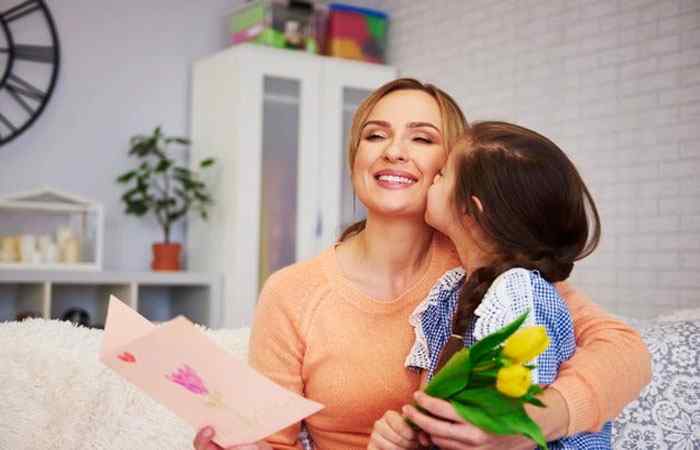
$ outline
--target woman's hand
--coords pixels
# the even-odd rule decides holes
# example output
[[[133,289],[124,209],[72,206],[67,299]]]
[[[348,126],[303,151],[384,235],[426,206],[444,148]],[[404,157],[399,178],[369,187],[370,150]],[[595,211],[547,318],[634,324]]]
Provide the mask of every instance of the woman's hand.
[[[193,442],[193,448],[196,450],[273,450],[271,446],[263,441],[253,444],[249,444],[224,448],[212,442],[215,432],[211,427],[205,427],[198,432]]]
[[[382,418],[375,422],[368,446],[368,450],[391,450],[414,449],[418,448],[417,432],[411,428],[405,420],[403,416],[394,411],[387,411]]]
[[[506,449],[521,450],[532,449],[535,445],[531,440],[521,436],[499,436],[488,433],[467,422],[457,413],[449,402],[429,396],[422,392],[416,392],[415,397],[417,404],[437,417],[431,417],[420,412],[413,406],[406,406],[402,409],[405,415],[425,432],[427,436],[422,433],[419,439],[422,445],[428,445],[429,442],[445,450],[485,450]]]

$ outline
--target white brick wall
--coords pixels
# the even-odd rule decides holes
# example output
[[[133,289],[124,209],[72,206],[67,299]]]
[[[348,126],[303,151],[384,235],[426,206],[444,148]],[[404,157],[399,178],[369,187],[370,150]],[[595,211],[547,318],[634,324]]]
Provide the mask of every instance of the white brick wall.
[[[670,309],[700,306],[700,0],[421,0],[387,0],[382,6],[392,14],[389,61],[404,74],[435,83],[453,95],[463,107],[469,119],[505,119],[534,128],[560,144],[576,162],[594,194],[602,214],[604,238],[596,253],[576,266],[573,282],[611,311],[646,318]]]

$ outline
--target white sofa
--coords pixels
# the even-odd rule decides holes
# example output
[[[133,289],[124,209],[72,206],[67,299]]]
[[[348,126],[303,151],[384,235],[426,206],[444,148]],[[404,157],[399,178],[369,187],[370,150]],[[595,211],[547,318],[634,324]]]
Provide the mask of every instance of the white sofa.
[[[137,389],[128,384],[99,362],[97,357],[102,331],[77,327],[64,322],[35,319],[22,322],[7,322],[0,324],[0,397],[3,403],[0,413],[0,449],[169,449],[191,449],[192,428]],[[629,405],[615,424],[615,448],[695,449],[700,447],[700,336],[700,309],[662,320],[633,322],[640,329],[654,356],[654,379],[638,400]],[[234,330],[205,330],[218,343],[242,359],[246,359],[248,329]]]

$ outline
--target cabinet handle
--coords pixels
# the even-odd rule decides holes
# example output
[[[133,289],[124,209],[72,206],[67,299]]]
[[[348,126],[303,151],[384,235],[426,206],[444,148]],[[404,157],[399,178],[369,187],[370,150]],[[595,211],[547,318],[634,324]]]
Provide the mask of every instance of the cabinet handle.
[[[319,210],[317,217],[317,220],[315,230],[315,234],[316,238],[321,237],[323,228],[322,217],[322,216]]]

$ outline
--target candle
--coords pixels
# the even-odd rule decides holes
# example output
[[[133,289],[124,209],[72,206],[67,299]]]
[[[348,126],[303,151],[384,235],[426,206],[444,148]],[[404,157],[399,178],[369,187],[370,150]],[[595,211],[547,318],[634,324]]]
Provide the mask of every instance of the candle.
[[[0,240],[0,262],[17,262],[19,258],[18,239],[14,236],[3,236]]]
[[[59,253],[57,245],[51,242],[46,249],[46,251],[42,254],[42,258],[44,262],[50,264],[58,262],[58,255]]]
[[[57,242],[59,246],[60,247],[64,245],[69,239],[73,238],[73,234],[71,228],[66,226],[62,226],[58,228],[57,233]]]
[[[35,262],[36,246],[36,238],[32,235],[27,234],[20,236],[20,261],[24,263],[30,263],[30,264]]]
[[[43,235],[39,237],[38,243],[39,253],[41,257],[42,262],[47,263],[52,263],[56,262],[57,256],[57,248],[52,239],[50,235]]]
[[[50,236],[48,235],[40,235],[38,238],[38,246],[39,250],[42,254],[46,252],[47,248],[52,244],[52,240]]]
[[[69,238],[63,243],[62,250],[62,256],[61,261],[65,263],[78,263],[80,260],[80,244],[78,239],[74,238]]]

